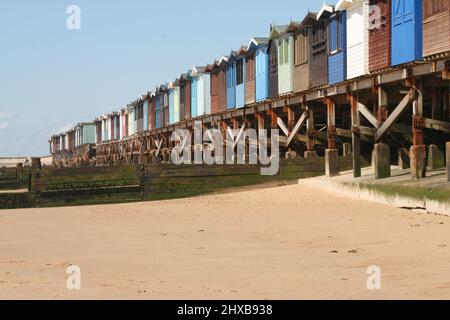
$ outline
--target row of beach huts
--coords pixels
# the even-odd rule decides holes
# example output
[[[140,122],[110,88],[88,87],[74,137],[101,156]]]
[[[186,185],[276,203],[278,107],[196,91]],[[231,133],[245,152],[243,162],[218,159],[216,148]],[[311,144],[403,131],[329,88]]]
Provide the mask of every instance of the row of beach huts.
[[[370,74],[376,74],[393,67],[431,58],[450,51],[450,0],[341,0],[335,5],[324,5],[317,13],[310,12],[300,21],[293,21],[286,25],[271,25],[268,38],[253,38],[249,43],[208,65],[194,67],[171,82],[158,86],[155,90],[144,94],[118,111],[98,117],[94,122],[81,123],[71,130],[52,136],[50,143],[51,153],[70,152],[81,146],[100,144],[124,139],[133,135],[211,114],[217,114],[283,96],[336,84]]]

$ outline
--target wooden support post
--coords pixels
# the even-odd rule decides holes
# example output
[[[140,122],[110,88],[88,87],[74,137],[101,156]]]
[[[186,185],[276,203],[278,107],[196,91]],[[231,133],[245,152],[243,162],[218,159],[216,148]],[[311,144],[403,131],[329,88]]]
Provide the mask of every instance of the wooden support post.
[[[361,177],[361,155],[360,128],[360,116],[358,108],[358,99],[357,94],[350,94],[349,98],[350,100],[351,111],[352,131],[352,148],[353,176],[356,178]]]
[[[325,150],[325,169],[327,177],[331,177],[339,175],[339,152],[336,148],[336,138],[337,134],[336,130],[335,111],[335,104],[333,100],[327,97],[324,99],[327,107],[327,113],[328,135],[328,149]]]
[[[411,99],[408,97],[403,99],[401,103],[397,106],[392,114],[388,117],[387,107],[388,103],[388,97],[386,92],[380,85],[377,89],[378,93],[378,103],[377,114],[378,130],[375,139],[377,143],[374,145],[374,149],[372,155],[372,164],[374,171],[375,179],[382,179],[390,177],[391,173],[390,164],[390,149],[388,145],[384,144],[381,140],[384,134],[393,124],[405,109]]]
[[[440,151],[439,145],[432,144],[428,146],[428,159],[427,164],[428,170],[436,170],[445,167],[445,162],[444,151],[443,153],[441,149]]]
[[[268,111],[267,109],[267,114],[271,119],[271,129],[276,129],[278,126],[278,117],[276,113],[271,109],[269,109]]]
[[[378,143],[374,145],[373,155],[372,153],[373,164],[375,179],[382,179],[387,178],[391,176],[390,159],[390,149],[388,145],[384,143]]]
[[[308,105],[307,107],[306,105],[306,111],[308,115],[307,122],[307,150],[305,153],[305,158],[317,158],[317,154],[314,149],[315,149],[315,142],[313,134],[314,134],[315,130],[314,111],[312,106]]]
[[[446,61],[445,64],[445,66],[442,72],[442,79],[445,80],[450,80],[450,61]]]
[[[265,129],[265,117],[262,115],[258,113],[255,113],[255,118],[256,116],[258,129],[259,130]]]
[[[328,149],[332,149],[330,150],[336,149],[336,131],[335,110],[335,105],[334,101],[330,98],[326,97],[325,101],[327,108],[327,113],[328,135]]]
[[[381,126],[386,120],[388,116],[387,105],[388,107],[388,97],[386,92],[380,85],[378,88],[378,103],[377,114],[378,127],[382,127]]]
[[[424,145],[423,120],[423,99],[422,88],[420,80],[413,79],[414,86],[416,87],[416,92],[414,93],[413,108],[413,145],[411,148],[410,156],[411,158],[411,173],[413,179],[420,179],[426,177],[426,146]]]
[[[288,117],[288,127],[289,131],[292,131],[296,123],[295,120],[295,113],[292,107],[288,106],[285,106],[283,109],[284,112],[287,113]]]

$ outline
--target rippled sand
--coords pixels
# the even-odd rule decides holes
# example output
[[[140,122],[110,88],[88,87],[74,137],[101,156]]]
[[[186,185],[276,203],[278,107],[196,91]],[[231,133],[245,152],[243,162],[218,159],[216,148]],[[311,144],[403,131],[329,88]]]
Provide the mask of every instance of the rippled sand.
[[[333,299],[450,298],[450,218],[416,213],[361,201],[352,200],[312,187],[294,186],[237,192],[181,200],[131,204],[65,208],[0,211],[0,299],[55,299],[309,299],[318,298]],[[78,265],[81,269],[82,290],[72,292],[66,288],[66,268],[71,265]],[[382,288],[378,291],[367,290],[367,268],[372,265],[380,266],[382,274]]]

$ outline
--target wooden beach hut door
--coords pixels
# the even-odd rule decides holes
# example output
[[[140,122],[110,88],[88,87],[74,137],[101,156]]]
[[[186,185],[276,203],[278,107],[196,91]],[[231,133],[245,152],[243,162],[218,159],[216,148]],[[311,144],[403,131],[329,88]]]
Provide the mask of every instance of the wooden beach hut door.
[[[417,17],[422,17],[420,13],[422,9],[417,4],[422,1],[414,0],[392,0],[392,64],[396,65],[413,61],[419,58],[418,49],[419,41],[421,44],[422,34],[418,34],[419,29],[416,24],[421,24],[421,19],[417,19]]]
[[[369,69],[371,72],[390,67],[391,51],[391,22],[390,12],[391,8],[391,0],[371,0],[369,5],[374,6],[379,10],[372,9],[369,18]]]
[[[278,96],[279,83],[278,80],[278,41],[273,39],[270,43],[269,48],[269,65],[268,69],[269,93],[269,98],[273,98]]]

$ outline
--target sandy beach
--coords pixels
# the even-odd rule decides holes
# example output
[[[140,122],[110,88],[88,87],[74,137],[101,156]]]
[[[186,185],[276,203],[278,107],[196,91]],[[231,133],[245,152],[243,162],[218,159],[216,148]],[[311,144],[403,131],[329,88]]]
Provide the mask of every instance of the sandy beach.
[[[422,214],[367,202],[353,200],[313,187],[293,185],[284,187],[221,194],[172,201],[100,206],[0,211],[0,299],[279,299],[450,299],[450,219],[446,217]],[[81,268],[81,291],[71,291],[66,288],[66,268],[74,264]],[[382,274],[382,289],[373,291],[367,289],[367,268],[372,265],[380,266]]]

